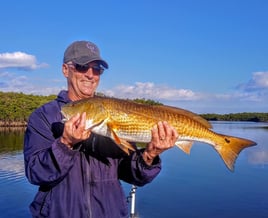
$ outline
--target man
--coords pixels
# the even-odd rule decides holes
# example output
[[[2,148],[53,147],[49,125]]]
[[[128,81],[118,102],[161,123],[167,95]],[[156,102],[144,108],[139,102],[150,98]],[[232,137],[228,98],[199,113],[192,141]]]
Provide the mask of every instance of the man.
[[[99,49],[95,44],[85,41],[75,41],[65,50],[62,68],[63,74],[67,80],[68,90],[60,92],[56,99],[40,107],[31,114],[25,134],[24,148],[25,168],[26,176],[31,183],[40,187],[30,208],[33,217],[77,218],[91,217],[96,218],[109,217],[113,218],[128,217],[128,206],[119,179],[135,185],[142,186],[152,181],[157,175],[161,168],[159,154],[168,149],[173,147],[178,136],[176,130],[165,122],[160,122],[152,128],[152,139],[145,149],[136,151],[126,156],[111,139],[91,133],[90,130],[85,130],[85,121],[86,113],[76,115],[64,124],[61,122],[63,118],[60,112],[62,106],[66,103],[94,96],[100,80],[100,76],[109,65],[101,58]]]

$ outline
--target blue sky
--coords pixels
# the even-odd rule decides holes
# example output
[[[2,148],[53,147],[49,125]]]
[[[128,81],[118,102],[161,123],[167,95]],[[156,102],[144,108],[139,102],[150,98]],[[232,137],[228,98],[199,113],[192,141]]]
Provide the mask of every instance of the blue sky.
[[[169,0],[164,1],[156,0],[147,0],[125,1],[121,0],[105,1],[54,1],[50,0],[42,1],[35,1],[31,0],[19,1],[9,0],[1,4],[0,23],[1,27],[0,54],[0,91],[10,91],[45,95],[56,94],[62,89],[66,89],[66,81],[61,72],[62,59],[65,48],[72,42],[76,40],[88,40],[97,44],[101,51],[102,57],[108,62],[110,67],[102,76],[98,91],[120,98],[143,98],[156,100],[166,104],[184,108],[199,113],[268,112],[268,0]]]

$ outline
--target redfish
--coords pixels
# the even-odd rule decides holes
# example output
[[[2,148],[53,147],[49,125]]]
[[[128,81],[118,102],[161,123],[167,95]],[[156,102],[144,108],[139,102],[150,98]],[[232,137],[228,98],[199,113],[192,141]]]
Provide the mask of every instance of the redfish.
[[[136,150],[129,142],[133,142],[145,144],[151,141],[151,131],[154,125],[161,121],[166,121],[176,129],[179,135],[179,136],[175,144],[182,150],[189,154],[192,146],[195,141],[201,142],[211,145],[218,153],[223,160],[228,169],[232,171],[234,170],[234,164],[240,152],[245,148],[256,145],[256,142],[246,139],[217,133],[211,130],[212,128],[211,124],[200,116],[190,111],[179,108],[163,105],[150,105],[137,103],[133,101],[115,98],[95,96],[91,98],[81,100],[64,105],[61,111],[64,116],[67,120],[78,113],[86,112],[86,129],[90,128],[92,132],[108,137],[114,140],[119,147],[127,153],[131,150]]]

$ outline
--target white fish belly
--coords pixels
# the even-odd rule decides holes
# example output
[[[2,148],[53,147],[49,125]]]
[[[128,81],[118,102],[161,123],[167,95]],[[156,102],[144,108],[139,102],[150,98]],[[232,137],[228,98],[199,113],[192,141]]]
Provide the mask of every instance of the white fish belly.
[[[151,132],[151,131],[136,132],[132,131],[133,132],[120,131],[120,130],[116,132],[116,133],[118,137],[123,139],[127,141],[134,142],[139,142],[146,143],[150,142],[152,137]]]

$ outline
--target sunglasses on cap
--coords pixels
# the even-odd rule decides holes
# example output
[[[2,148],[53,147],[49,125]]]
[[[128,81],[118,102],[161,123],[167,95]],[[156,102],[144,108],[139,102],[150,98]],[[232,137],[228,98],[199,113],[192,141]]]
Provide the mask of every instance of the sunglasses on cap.
[[[72,66],[76,69],[75,70],[81,73],[85,73],[91,68],[94,74],[99,75],[103,73],[104,69],[104,68],[99,65],[93,65],[93,66],[88,63],[89,64],[79,65],[81,64],[71,63],[66,65]]]

